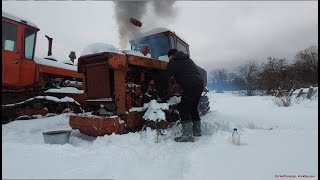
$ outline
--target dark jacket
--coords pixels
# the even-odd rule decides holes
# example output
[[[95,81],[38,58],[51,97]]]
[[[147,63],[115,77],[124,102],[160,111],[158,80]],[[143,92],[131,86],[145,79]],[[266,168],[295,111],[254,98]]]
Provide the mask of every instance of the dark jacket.
[[[189,55],[184,53],[180,51],[179,51],[175,54],[175,58],[170,61],[167,66],[166,70],[169,76],[170,77],[174,77],[176,81],[180,84],[185,91],[192,91],[193,88],[197,88],[202,87],[203,89],[203,79],[199,71],[197,66],[195,64],[189,57]]]

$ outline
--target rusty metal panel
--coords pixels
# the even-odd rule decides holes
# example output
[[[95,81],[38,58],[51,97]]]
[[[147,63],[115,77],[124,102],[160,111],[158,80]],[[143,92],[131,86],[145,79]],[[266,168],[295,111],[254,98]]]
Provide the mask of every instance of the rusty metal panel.
[[[124,131],[125,123],[120,123],[118,119],[118,117],[114,117],[98,118],[90,117],[72,116],[72,114],[69,118],[69,124],[72,129],[77,129],[82,133],[89,136],[93,136],[95,137],[99,136],[110,135],[113,133],[117,134],[121,134],[125,132]]]
[[[111,68],[115,69],[126,70],[127,68],[127,59],[126,55],[122,54],[113,53],[109,53],[108,56],[108,63]]]
[[[107,52],[103,52],[101,53],[94,54],[83,56],[81,56],[78,60],[78,71],[79,73],[83,73],[84,72],[84,68],[87,64],[91,64],[101,62],[107,61],[108,59],[108,54]]]
[[[145,112],[132,112],[126,115],[126,128],[129,130],[133,130],[142,125],[142,120],[144,113]]]
[[[41,68],[42,72],[42,73],[55,75],[58,76],[64,76],[77,78],[81,78],[81,79],[83,78],[83,74],[76,71],[71,70],[67,69],[60,68],[47,65],[39,64],[37,65]]]
[[[122,115],[126,113],[126,87],[125,83],[126,71],[116,70],[114,72],[114,82],[115,94],[115,98],[117,109],[117,115]]]
[[[145,57],[141,57],[132,55],[128,55],[128,63],[129,65],[133,65],[141,67],[156,69],[165,69],[168,63],[168,62],[163,61],[151,58]]]
[[[103,64],[99,64],[87,65],[86,68],[86,72],[87,76],[86,81],[87,91],[87,95],[88,99],[94,99],[110,97],[111,96],[110,79],[110,74],[108,66],[109,65],[105,63]]]

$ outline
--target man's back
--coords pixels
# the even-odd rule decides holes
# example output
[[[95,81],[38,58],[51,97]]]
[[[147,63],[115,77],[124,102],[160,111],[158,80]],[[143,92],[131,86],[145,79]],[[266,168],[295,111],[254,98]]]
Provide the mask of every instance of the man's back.
[[[203,86],[203,78],[202,78],[197,66],[195,64],[189,57],[189,55],[179,51],[175,54],[175,58],[168,63],[168,65],[167,69],[170,75],[174,77],[178,83],[180,83],[182,87],[186,90],[197,86]]]

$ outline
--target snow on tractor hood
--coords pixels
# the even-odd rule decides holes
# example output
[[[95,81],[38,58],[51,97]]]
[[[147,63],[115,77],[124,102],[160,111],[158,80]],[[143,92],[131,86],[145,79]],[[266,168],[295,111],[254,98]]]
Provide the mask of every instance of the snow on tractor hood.
[[[122,52],[117,48],[113,45],[108,43],[98,42],[97,43],[93,43],[85,47],[81,54],[81,56],[92,55],[90,54],[95,54],[103,52],[112,52],[122,54]]]
[[[77,66],[66,64],[62,62],[59,61],[49,60],[52,59],[58,60],[54,58],[50,56],[48,56],[52,58],[47,58],[49,57],[42,58],[36,57],[34,58],[36,63],[38,64],[42,64],[43,65],[55,67],[69,70],[76,71],[77,71]]]
[[[85,47],[81,54],[81,56],[83,56],[100,53],[105,52],[109,52],[121,54],[125,54],[132,55],[136,56],[145,57],[140,51],[130,50],[121,50],[117,48],[113,45],[108,43],[98,42],[89,45]]]

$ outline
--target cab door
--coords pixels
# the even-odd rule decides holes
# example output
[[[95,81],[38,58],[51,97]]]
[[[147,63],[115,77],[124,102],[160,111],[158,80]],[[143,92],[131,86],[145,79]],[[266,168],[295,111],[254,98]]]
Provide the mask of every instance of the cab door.
[[[35,84],[36,82],[37,76],[39,76],[39,74],[37,74],[36,68],[36,64],[34,60],[34,56],[36,40],[36,36],[37,30],[31,27],[27,26],[26,26],[23,31],[22,52],[22,56],[20,64],[21,64],[20,71],[20,83],[23,87]]]
[[[2,21],[2,84],[5,86],[19,86],[20,80],[20,76],[21,56],[21,35],[19,38],[19,34],[21,34],[21,29],[18,23],[3,18]]]

